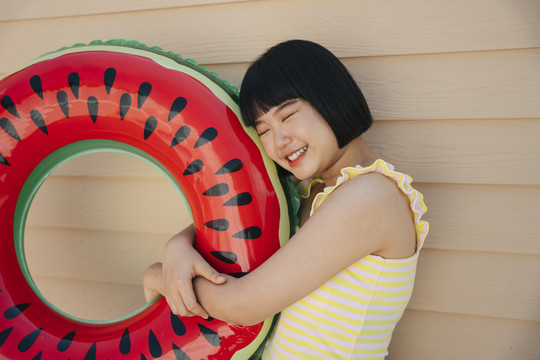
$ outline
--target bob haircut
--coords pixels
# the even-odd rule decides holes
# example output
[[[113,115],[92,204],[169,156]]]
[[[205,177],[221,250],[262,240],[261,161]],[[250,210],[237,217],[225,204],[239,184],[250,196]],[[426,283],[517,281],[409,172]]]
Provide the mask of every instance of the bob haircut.
[[[268,50],[251,64],[246,73],[241,85],[239,103],[244,123],[248,126],[254,126],[255,120],[273,107],[277,106],[290,99],[300,99],[311,104],[328,123],[336,137],[340,149],[369,129],[372,123],[372,117],[366,101],[360,89],[346,68],[335,55],[325,48],[313,42],[302,40],[290,40],[276,45]]]

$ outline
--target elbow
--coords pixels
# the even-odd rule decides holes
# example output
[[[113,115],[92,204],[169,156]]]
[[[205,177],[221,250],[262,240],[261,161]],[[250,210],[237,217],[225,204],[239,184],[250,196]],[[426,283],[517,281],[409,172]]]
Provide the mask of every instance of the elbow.
[[[246,311],[241,311],[229,322],[243,326],[253,326],[258,324],[266,320],[266,317],[261,316],[260,314],[256,314]]]
[[[217,301],[220,305],[216,307],[217,312],[214,317],[225,321],[231,323],[243,326],[252,326],[262,322],[273,315],[269,313],[262,308],[260,300],[258,300],[251,293],[247,293],[236,287],[235,289],[226,293],[222,298]]]
[[[239,325],[247,327],[256,325],[264,321],[265,320],[256,321],[252,321],[246,320],[241,323],[237,324]]]
[[[242,326],[251,326],[256,325],[264,321],[267,317],[258,309],[257,305],[249,302],[249,300],[241,300],[238,298],[232,299],[231,304],[223,314],[217,314],[217,318],[225,321],[231,323]]]
[[[242,326],[253,326],[258,324],[266,320],[266,318],[257,317],[253,316],[245,316],[245,314],[242,315],[234,316],[225,316],[225,319],[222,320],[226,321],[226,322]]]

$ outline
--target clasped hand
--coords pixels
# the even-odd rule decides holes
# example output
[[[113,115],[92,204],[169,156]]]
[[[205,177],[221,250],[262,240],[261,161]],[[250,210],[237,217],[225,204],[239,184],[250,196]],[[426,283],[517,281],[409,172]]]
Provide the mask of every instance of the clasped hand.
[[[192,225],[170,239],[165,248],[163,263],[155,263],[149,266],[145,271],[143,279],[144,294],[147,303],[160,294],[164,296],[173,313],[182,316],[200,316],[206,319],[210,314],[200,305],[196,297],[193,286],[193,279],[198,276],[203,277],[215,284],[219,285],[226,283],[226,278],[211,267],[193,247],[194,236],[193,227]]]

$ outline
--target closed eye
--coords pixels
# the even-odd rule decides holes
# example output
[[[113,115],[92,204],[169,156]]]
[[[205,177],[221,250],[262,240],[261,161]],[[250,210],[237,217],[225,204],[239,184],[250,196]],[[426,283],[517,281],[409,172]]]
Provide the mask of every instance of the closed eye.
[[[283,118],[282,121],[283,122],[288,119],[295,114],[296,114],[297,111],[295,111],[291,113]]]
[[[268,127],[264,125],[264,122],[262,121],[257,120],[254,125],[255,129],[257,132],[259,136],[260,136],[268,132]]]
[[[265,134],[269,131],[269,128],[266,126],[260,126],[261,124],[256,124],[255,128],[259,136],[261,136]]]

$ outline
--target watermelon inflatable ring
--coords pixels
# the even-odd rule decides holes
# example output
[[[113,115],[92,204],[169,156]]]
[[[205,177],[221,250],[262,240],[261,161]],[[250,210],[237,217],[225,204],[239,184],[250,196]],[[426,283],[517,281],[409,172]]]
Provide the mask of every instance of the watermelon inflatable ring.
[[[195,228],[197,249],[212,266],[221,272],[240,276],[260,265],[290,237],[292,205],[295,201],[288,193],[290,186],[278,174],[279,170],[263,153],[255,130],[242,126],[237,105],[237,90],[193,62],[157,48],[150,48],[135,42],[116,40],[107,42],[96,41],[86,45],[80,44],[43,55],[0,81],[0,359],[235,359],[248,359],[259,349],[271,328],[273,319],[248,327],[234,325],[214,319],[205,320],[199,317],[184,318],[173,315],[164,299],[160,298],[125,317],[101,322],[79,319],[62,312],[44,298],[30,276],[24,254],[24,227],[29,207],[39,187],[55,168],[75,157],[92,152],[109,151],[128,154],[153,164],[181,193],[191,213]]]

